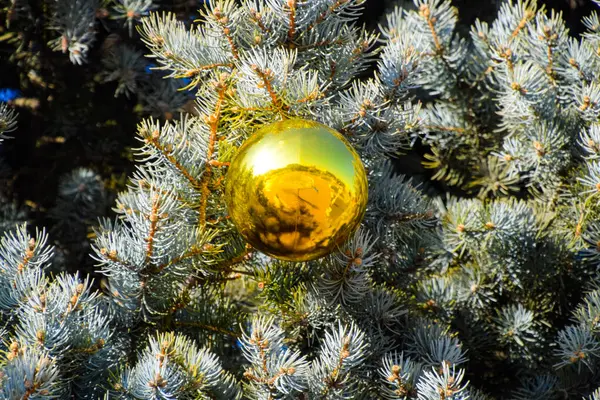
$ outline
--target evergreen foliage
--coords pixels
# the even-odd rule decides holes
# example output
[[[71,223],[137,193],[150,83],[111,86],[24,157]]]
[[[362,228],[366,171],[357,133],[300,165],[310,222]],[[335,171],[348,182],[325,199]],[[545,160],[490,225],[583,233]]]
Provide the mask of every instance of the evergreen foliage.
[[[394,8],[376,34],[356,24],[364,0],[218,0],[207,2],[194,23],[182,22],[174,13],[154,12],[151,1],[123,0],[113,4],[114,17],[132,36],[136,27],[162,79],[144,76],[145,60],[126,45],[110,49],[101,79],[117,83],[117,94],[146,96],[149,115],[137,128],[136,169],[114,203],[115,218],[102,218],[87,242],[69,245],[81,256],[88,250],[97,265],[99,290],[87,275],[65,272],[47,234],[19,224],[10,229],[0,225],[1,398],[164,399],[414,399],[423,400],[600,398],[600,19],[598,10],[583,20],[588,31],[578,39],[569,36],[562,16],[529,0],[505,1],[492,24],[477,20],[466,38],[458,31],[458,10],[447,0],[414,0],[414,8]],[[292,263],[270,259],[245,244],[228,219],[222,190],[227,168],[237,148],[263,124],[289,117],[301,117],[325,123],[343,133],[360,153],[369,174],[369,206],[360,230],[335,252],[314,262]],[[110,200],[96,172],[81,168],[63,177],[52,217],[58,221],[52,233],[68,244],[78,240]],[[84,63],[94,40],[92,2],[56,0],[53,22],[61,38],[52,45],[67,52],[72,63]],[[415,147],[425,149],[423,164],[431,170],[431,180],[420,182],[395,171],[389,159]],[[0,141],[15,128],[15,113],[5,105],[0,106]],[[195,111],[175,116],[169,111],[186,103],[188,92],[195,95]]]

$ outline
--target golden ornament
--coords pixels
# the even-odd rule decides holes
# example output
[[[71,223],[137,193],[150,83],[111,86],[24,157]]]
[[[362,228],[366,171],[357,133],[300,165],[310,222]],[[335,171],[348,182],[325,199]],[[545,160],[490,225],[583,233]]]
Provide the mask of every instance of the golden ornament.
[[[290,261],[307,261],[326,255],[349,238],[360,224],[366,208],[368,193],[368,185],[365,169],[357,153],[339,132],[319,123],[301,119],[288,119],[262,127],[240,147],[227,172],[225,188],[225,197],[230,217],[243,237],[255,248],[275,258]]]

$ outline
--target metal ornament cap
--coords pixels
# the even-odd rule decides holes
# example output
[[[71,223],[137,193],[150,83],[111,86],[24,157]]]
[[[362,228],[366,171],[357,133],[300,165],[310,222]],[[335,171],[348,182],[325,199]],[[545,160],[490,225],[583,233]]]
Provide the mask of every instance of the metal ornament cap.
[[[358,154],[340,133],[320,123],[302,119],[287,119],[263,126],[240,147],[227,172],[225,187],[225,198],[231,220],[245,239],[255,248],[272,257],[288,261],[306,261],[316,259],[330,253],[352,235],[359,225],[364,215],[368,198],[368,184],[365,170]]]

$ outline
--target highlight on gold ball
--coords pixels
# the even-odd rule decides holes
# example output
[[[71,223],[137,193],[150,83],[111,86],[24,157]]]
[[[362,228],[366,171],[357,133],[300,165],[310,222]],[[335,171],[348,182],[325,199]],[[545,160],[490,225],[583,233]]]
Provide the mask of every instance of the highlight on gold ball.
[[[288,119],[263,126],[241,146],[229,167],[226,178],[225,197],[230,217],[242,236],[255,248],[272,257],[289,261],[309,261],[328,254],[348,239],[358,227],[364,215],[368,194],[368,186],[366,172],[358,154],[340,133],[320,123],[302,119]]]

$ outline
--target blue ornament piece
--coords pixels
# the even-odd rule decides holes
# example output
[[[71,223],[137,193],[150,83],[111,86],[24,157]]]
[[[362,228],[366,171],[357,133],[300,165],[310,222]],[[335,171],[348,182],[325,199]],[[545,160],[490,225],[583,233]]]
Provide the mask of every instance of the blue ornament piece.
[[[10,88],[0,88],[0,101],[5,102],[11,101],[17,98],[21,97],[21,93],[18,89]]]
[[[148,74],[152,74],[154,72],[153,69],[157,67],[157,65],[153,63],[150,63],[146,65],[144,69],[147,75]]]

